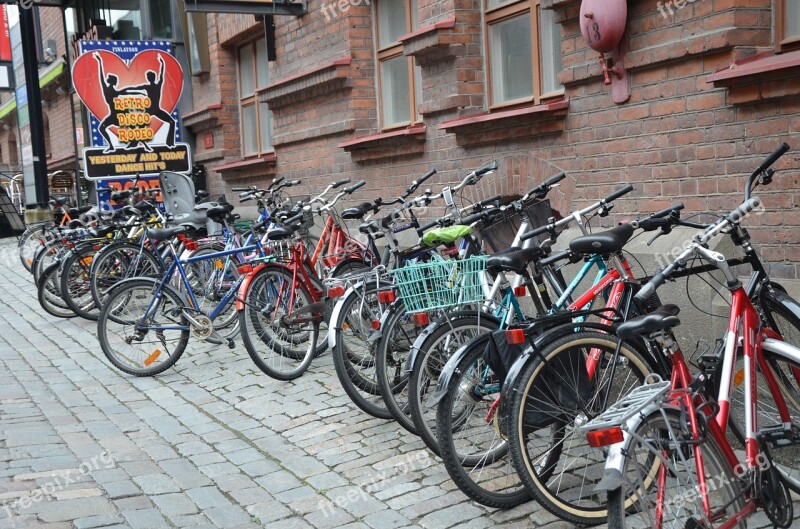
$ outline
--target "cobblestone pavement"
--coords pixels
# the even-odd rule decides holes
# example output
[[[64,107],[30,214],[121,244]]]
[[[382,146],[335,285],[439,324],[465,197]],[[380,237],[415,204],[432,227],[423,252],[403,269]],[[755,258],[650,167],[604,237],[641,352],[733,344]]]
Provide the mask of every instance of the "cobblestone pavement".
[[[412,527],[444,529],[449,527],[571,528],[532,502],[508,511],[489,510],[468,500],[449,479],[442,465],[425,450],[422,442],[393,423],[371,418],[353,406],[340,388],[329,354],[317,359],[309,372],[292,384],[272,380],[255,368],[241,345],[232,351],[193,341],[175,367],[155,378],[135,378],[119,373],[106,361],[95,337],[95,323],[79,319],[62,320],[48,316],[39,307],[31,278],[15,258],[15,239],[0,240],[0,284],[3,290],[0,318],[0,527],[78,528],[115,527],[143,528],[180,527],[368,528],[385,529]],[[768,526],[761,512],[748,525],[752,528]]]

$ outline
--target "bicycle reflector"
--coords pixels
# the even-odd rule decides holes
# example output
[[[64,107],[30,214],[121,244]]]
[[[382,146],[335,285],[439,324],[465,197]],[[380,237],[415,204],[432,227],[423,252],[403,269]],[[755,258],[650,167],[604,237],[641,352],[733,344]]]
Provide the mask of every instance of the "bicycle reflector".
[[[519,285],[521,286],[514,287],[513,293],[514,292],[515,297],[524,297],[526,294],[526,289],[525,285]]]
[[[380,330],[381,325],[380,320],[374,320],[371,322],[371,326],[373,330]]]
[[[391,303],[395,301],[395,295],[394,291],[382,291],[378,292],[378,299],[379,303],[384,304]]]
[[[240,264],[237,268],[237,272],[242,275],[251,273],[253,269],[252,265],[249,263],[243,263],[245,264]]]
[[[342,286],[335,286],[328,289],[327,294],[329,298],[336,298],[340,297],[344,294],[345,290],[346,289]]]
[[[591,431],[587,433],[587,439],[591,448],[598,448],[618,443],[623,441],[623,433],[620,427],[616,426],[608,429]]]
[[[516,345],[521,344],[525,342],[525,331],[522,329],[512,329],[505,331],[505,335],[507,343],[511,345]]]
[[[426,326],[430,323],[429,317],[427,313],[414,313],[413,318],[415,325],[419,327]]]
[[[185,250],[192,251],[193,251],[197,250],[199,246],[197,242],[193,240],[187,238],[184,242],[184,246]]]

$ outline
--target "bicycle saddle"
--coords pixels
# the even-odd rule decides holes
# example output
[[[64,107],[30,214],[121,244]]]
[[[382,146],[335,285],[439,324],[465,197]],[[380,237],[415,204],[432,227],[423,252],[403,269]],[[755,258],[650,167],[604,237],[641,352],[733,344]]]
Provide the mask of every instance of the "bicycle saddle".
[[[343,210],[341,214],[342,219],[348,220],[361,219],[370,211],[373,209],[374,205],[372,202],[365,202],[360,205]]]
[[[677,315],[680,311],[679,306],[672,304],[667,304],[660,307],[651,313],[644,315],[635,317],[617,327],[617,335],[623,339],[630,339],[659,331],[668,330],[679,325],[680,321]]]
[[[634,229],[631,224],[626,223],[609,230],[594,234],[578,237],[571,241],[569,247],[573,252],[582,253],[587,253],[608,254],[620,251],[632,236]]]
[[[486,264],[488,272],[494,275],[504,271],[511,271],[519,274],[527,268],[528,263],[544,255],[546,251],[538,247],[533,247],[526,249],[513,251],[508,253],[501,253],[490,256],[487,260]]]
[[[294,230],[291,226],[281,225],[273,228],[268,231],[267,236],[268,240],[276,241],[283,240],[293,237]]]
[[[88,232],[91,237],[98,238],[104,238],[111,234],[113,234],[116,230],[116,228],[111,226],[104,226],[106,227],[92,228],[88,228]]]
[[[88,206],[84,206],[75,208],[71,208],[67,210],[68,215],[73,218],[78,216],[91,210],[93,206],[91,205],[86,205]]]
[[[187,226],[181,225],[180,226],[161,228],[146,228],[146,234],[148,238],[159,241],[167,240],[179,234],[186,233],[191,229]]]

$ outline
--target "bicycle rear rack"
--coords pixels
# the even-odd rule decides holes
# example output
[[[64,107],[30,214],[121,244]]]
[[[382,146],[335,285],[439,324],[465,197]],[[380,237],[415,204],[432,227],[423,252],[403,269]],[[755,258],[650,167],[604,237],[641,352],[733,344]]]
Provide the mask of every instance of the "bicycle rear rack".
[[[652,403],[662,398],[670,390],[671,382],[662,380],[658,374],[649,374],[643,385],[634,389],[599,415],[579,428],[583,432],[607,429],[625,424],[627,420],[638,413]]]

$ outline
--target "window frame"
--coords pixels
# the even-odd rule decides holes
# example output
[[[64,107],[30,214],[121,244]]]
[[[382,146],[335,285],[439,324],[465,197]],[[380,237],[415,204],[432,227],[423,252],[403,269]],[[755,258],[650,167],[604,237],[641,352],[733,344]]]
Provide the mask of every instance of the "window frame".
[[[375,44],[376,50],[376,74],[378,109],[378,118],[381,131],[389,131],[409,127],[422,122],[418,109],[415,64],[413,57],[407,57],[407,67],[409,82],[409,112],[410,120],[403,122],[386,125],[384,121],[383,81],[382,66],[383,62],[403,56],[403,44],[399,41],[391,43],[381,48],[380,23],[379,13],[381,0],[377,0],[374,5],[375,12],[374,21]],[[414,23],[413,18],[415,14],[412,8],[412,0],[402,0],[404,5],[406,16],[406,28],[403,34],[414,32]]]
[[[490,110],[501,109],[529,104],[539,104],[545,100],[563,97],[565,92],[563,86],[558,90],[543,92],[542,84],[543,78],[541,54],[540,21],[539,13],[541,0],[519,0],[506,2],[494,7],[489,7],[489,0],[483,0],[484,55],[486,62],[486,73],[485,77],[488,107]],[[491,46],[489,32],[492,25],[526,15],[529,17],[531,34],[531,53],[533,60],[533,95],[508,101],[495,102],[492,74]]]
[[[800,34],[788,36],[786,34],[785,20],[786,4],[789,0],[775,0],[774,19],[774,31],[775,41],[774,46],[777,53],[789,51],[795,49],[800,49]]]
[[[269,145],[267,149],[262,149],[262,142],[261,105],[266,105],[269,113],[268,104],[259,100],[259,90],[264,87],[258,85],[258,54],[257,43],[264,41],[265,59],[266,57],[266,36],[261,37],[236,46],[236,59],[237,85],[239,109],[239,128],[241,143],[241,154],[243,159],[248,159],[274,153],[275,149],[272,140],[272,134],[269,134]],[[246,96],[242,94],[242,71],[241,50],[250,46],[253,54],[253,89],[252,93]],[[245,108],[252,105],[255,110],[256,143],[254,152],[246,153],[246,144],[244,130],[245,123],[244,118],[244,112]],[[267,130],[272,132],[272,123],[267,123]],[[269,75],[266,82],[269,83]],[[270,113],[270,122],[272,117]]]

